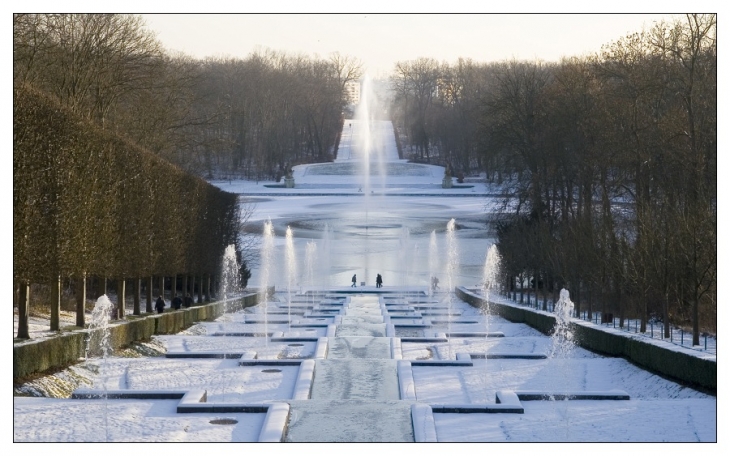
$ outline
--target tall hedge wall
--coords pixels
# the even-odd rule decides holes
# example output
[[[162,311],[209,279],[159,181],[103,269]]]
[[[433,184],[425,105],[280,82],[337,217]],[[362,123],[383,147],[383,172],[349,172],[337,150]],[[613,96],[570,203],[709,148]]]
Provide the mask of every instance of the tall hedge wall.
[[[13,199],[13,272],[15,280],[31,283],[47,282],[56,277],[77,277],[82,274],[112,277],[144,277],[179,273],[200,274],[216,272],[225,247],[235,241],[239,214],[235,195],[223,191],[165,161],[108,130],[103,130],[72,115],[49,97],[29,87],[14,88]]]

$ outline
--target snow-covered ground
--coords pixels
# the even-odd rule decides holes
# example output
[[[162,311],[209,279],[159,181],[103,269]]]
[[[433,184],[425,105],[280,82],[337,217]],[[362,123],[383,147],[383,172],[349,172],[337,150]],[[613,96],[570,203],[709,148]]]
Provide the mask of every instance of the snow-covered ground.
[[[551,339],[524,325],[481,315],[479,311],[441,292],[435,297],[434,310],[458,316],[416,316],[414,312],[428,312],[404,298],[402,310],[344,305],[340,313],[312,319],[288,306],[285,230],[292,228],[297,277],[290,292],[296,305],[320,301],[296,293],[319,288],[358,292],[375,291],[375,274],[382,274],[386,291],[409,289],[427,290],[432,275],[440,278],[441,290],[458,285],[473,287],[482,283],[486,252],[493,242],[488,215],[499,208],[498,191],[484,183],[469,183],[463,188],[441,189],[443,168],[401,162],[394,153],[395,144],[387,125],[374,124],[371,138],[379,151],[365,164],[363,123],[346,119],[337,162],[329,164],[295,166],[295,189],[270,187],[276,182],[213,182],[224,190],[240,193],[244,204],[254,204],[248,230],[256,236],[269,218],[275,227],[273,275],[269,283],[277,288],[275,300],[213,322],[199,324],[178,335],[156,337],[154,341],[163,351],[190,353],[232,352],[271,361],[311,360],[321,354],[318,340],[325,339],[331,352],[316,361],[311,399],[294,399],[301,375],[299,366],[239,365],[236,359],[200,359],[151,357],[90,360],[58,375],[85,379],[78,386],[112,390],[206,390],[210,403],[288,403],[291,407],[287,441],[394,441],[413,439],[413,425],[402,422],[411,403],[476,405],[494,404],[497,390],[538,390],[543,392],[623,390],[632,398],[627,401],[523,401],[525,414],[479,413],[433,413],[433,424],[438,441],[555,442],[612,442],[717,441],[717,398],[653,375],[621,359],[605,358],[576,347],[565,359],[473,359],[472,366],[412,366],[415,399],[408,402],[392,398],[396,359],[383,359],[398,338],[429,337],[448,332],[502,332],[504,337],[457,337],[400,343],[402,360],[456,360],[459,353],[546,354],[552,345]],[[176,413],[177,400],[141,399],[69,399],[14,397],[14,442],[151,441],[256,442],[266,421],[263,413]],[[395,327],[396,338],[386,335],[387,323],[423,323],[425,327]],[[297,340],[229,335],[245,333],[277,333]],[[260,264],[254,261],[249,286],[260,286]],[[458,226],[452,239],[447,232],[447,224],[453,218]],[[349,288],[351,275],[357,274],[357,289]],[[223,417],[238,421],[234,424],[218,424]],[[713,452],[717,446],[702,446],[700,450]],[[359,422],[346,413],[359,412]],[[676,451],[666,445],[657,451]],[[369,180],[357,169],[368,170]]]
[[[415,308],[413,301],[384,311],[385,304],[363,312],[355,299],[377,303],[379,298],[354,294],[333,319],[339,327],[329,338],[328,358],[317,360],[310,400],[305,405],[293,398],[300,367],[293,365],[239,365],[238,359],[203,359],[157,357],[92,359],[74,369],[85,370],[94,391],[154,391],[206,389],[208,403],[225,404],[288,402],[292,408],[290,417],[294,441],[333,441],[351,425],[346,416],[340,417],[342,429],[336,428],[337,419],[319,428],[305,418],[331,412],[346,414],[347,407],[362,407],[395,421],[391,415],[413,401],[398,405],[397,387],[377,387],[397,380],[389,380],[390,338],[365,336],[388,321],[397,325],[410,321],[396,316],[417,312],[451,313],[450,321],[440,316],[417,318],[434,332],[502,333],[504,337],[460,337],[444,341],[402,342],[402,360],[456,360],[459,354],[548,354],[554,341],[525,325],[512,323],[495,316],[485,317],[479,310],[439,292],[428,310]],[[494,405],[497,391],[583,392],[620,390],[631,396],[629,401],[523,401],[525,414],[433,413],[437,441],[556,442],[667,442],[717,441],[717,398],[651,374],[622,359],[603,357],[576,347],[566,357],[551,359],[474,359],[471,366],[412,366],[416,402],[425,404]],[[264,423],[264,413],[218,413],[180,414],[175,411],[176,400],[128,399],[59,399],[16,397],[14,401],[14,441],[69,441],[256,441]],[[284,315],[291,307],[285,302],[271,302],[210,322],[200,323],[181,334],[155,337],[169,353],[256,353],[259,360],[299,360],[315,358],[316,340],[323,338],[320,326],[312,338],[299,325],[321,325],[305,315]],[[277,332],[283,337],[302,338],[301,342],[229,335],[245,331]],[[237,420],[235,425],[217,425],[211,423],[224,418]],[[352,434],[354,442],[367,429],[360,429]],[[400,431],[383,441],[400,438]]]

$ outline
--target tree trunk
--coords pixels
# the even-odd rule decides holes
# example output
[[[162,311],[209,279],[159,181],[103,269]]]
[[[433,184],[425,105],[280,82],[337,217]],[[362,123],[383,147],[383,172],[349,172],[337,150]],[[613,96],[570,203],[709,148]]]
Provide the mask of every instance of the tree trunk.
[[[158,276],[158,296],[162,296],[164,300],[164,284],[165,280],[164,276]]]
[[[17,338],[22,339],[29,339],[29,325],[28,321],[29,315],[29,308],[30,288],[28,282],[20,282],[19,286],[18,295],[18,329]]]
[[[198,303],[202,303],[203,301],[203,275],[200,275],[198,285]]]
[[[147,280],[146,301],[146,313],[152,313],[153,311],[153,303],[152,305],[153,297],[153,278],[154,277],[150,276],[145,280]]]
[[[665,293],[663,305],[663,338],[670,338],[670,325],[668,312],[669,304],[669,292],[665,288]]]
[[[208,274],[206,282],[205,293],[205,298],[206,302],[211,302],[211,292],[210,294],[211,286],[211,276],[212,275]]]
[[[699,298],[696,291],[697,289],[695,286],[695,292],[693,298],[692,309],[693,319],[692,317],[693,333],[693,345],[700,345],[699,317]]]
[[[85,315],[86,293],[86,277],[84,273],[81,278],[77,280],[76,287],[76,326],[83,328],[85,325]],[[104,294],[106,294],[106,290],[104,290]],[[104,283],[106,282],[104,279]]]
[[[171,277],[170,292],[170,300],[171,300],[176,296],[177,290],[177,275],[172,275]]]
[[[185,273],[182,277],[182,292],[183,298],[186,294],[188,289],[188,275],[186,274]]]
[[[56,331],[60,330],[60,311],[61,289],[61,279],[59,275],[58,278],[52,281],[51,286],[51,302],[50,304],[51,308],[50,331]]]
[[[123,278],[119,278],[117,284],[117,319],[124,319],[126,311],[125,310],[125,296],[126,292],[125,288],[126,284],[126,280]]]
[[[592,297],[593,286],[591,282],[589,280],[588,288],[587,293],[588,291],[587,308],[587,317],[588,321],[592,321],[593,317],[592,306]]]
[[[647,313],[647,302],[648,298],[647,296],[646,287],[644,287],[641,296],[641,302],[639,307],[640,317],[640,333],[646,333]],[[646,283],[646,281],[643,282]]]
[[[133,315],[141,315],[140,301],[141,303],[141,278],[135,278],[133,282],[134,292],[134,302]]]
[[[520,299],[520,304],[523,304],[524,302],[524,282],[522,274],[520,274],[519,279]]]

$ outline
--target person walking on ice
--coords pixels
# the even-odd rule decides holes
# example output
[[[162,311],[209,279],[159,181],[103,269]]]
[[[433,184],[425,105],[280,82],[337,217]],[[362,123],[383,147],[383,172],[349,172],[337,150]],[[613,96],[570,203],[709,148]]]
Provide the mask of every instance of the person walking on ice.
[[[352,283],[351,287],[356,287],[356,283],[357,277],[356,279],[356,275],[355,273],[352,277]]]
[[[383,283],[382,276],[379,274],[377,274],[376,281],[376,288],[381,288]]]

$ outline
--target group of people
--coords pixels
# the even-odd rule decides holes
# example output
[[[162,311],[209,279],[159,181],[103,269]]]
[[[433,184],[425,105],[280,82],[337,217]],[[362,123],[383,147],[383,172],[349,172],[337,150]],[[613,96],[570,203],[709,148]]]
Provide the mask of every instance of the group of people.
[[[435,290],[439,289],[439,279],[433,275],[431,278],[431,289],[435,291]],[[383,284],[383,280],[381,274],[378,273],[376,277],[376,288],[382,288]],[[355,273],[352,277],[352,283],[351,287],[357,287],[356,282],[357,284],[357,278]]]
[[[381,274],[377,274],[376,279],[376,288],[381,288],[383,284],[383,280]],[[352,283],[351,287],[357,287],[356,282],[357,284],[357,278],[355,273],[352,277]]]
[[[187,293],[182,297],[178,294],[172,299],[171,304],[173,310],[178,310],[182,307],[188,308],[192,305],[194,301],[192,297],[189,293]],[[155,303],[155,308],[158,313],[162,314],[166,305],[165,301],[161,295],[159,295]]]

